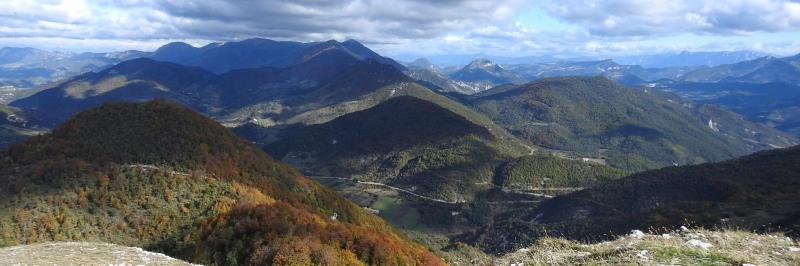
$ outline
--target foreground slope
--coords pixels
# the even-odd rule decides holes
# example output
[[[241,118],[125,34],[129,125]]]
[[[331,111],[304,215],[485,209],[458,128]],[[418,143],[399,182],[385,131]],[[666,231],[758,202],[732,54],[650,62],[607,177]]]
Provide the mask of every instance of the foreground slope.
[[[172,258],[163,254],[145,251],[140,248],[129,247],[111,244],[101,243],[75,242],[51,242],[28,245],[0,248],[0,264],[7,265],[89,265],[93,264],[116,265],[140,265],[189,266],[193,264]]]
[[[305,177],[292,168],[271,158],[220,125],[185,108],[169,102],[157,101],[137,104],[109,104],[80,113],[50,133],[11,147],[0,154],[0,182],[8,185],[2,187],[0,211],[0,245],[4,246],[49,241],[100,241],[146,248],[197,263],[232,264],[237,263],[260,264],[441,264],[439,260],[420,245],[412,243],[376,217]]]
[[[494,261],[495,265],[521,264],[526,265],[796,265],[800,264],[800,248],[797,243],[788,238],[775,235],[762,235],[749,232],[724,230],[716,231],[683,228],[684,230],[655,235],[635,231],[629,235],[611,241],[594,244],[585,244],[557,238],[543,238],[533,245],[505,255]]]
[[[646,90],[625,88],[605,78],[564,77],[544,79],[524,85],[499,87],[478,94],[468,101],[470,105],[519,137],[536,145],[572,153],[579,157],[586,157],[606,160],[611,165],[630,170],[638,170],[661,167],[674,164],[688,164],[724,160],[763,149],[789,146],[798,142],[795,138],[768,127],[746,121],[739,116],[723,109],[712,106],[695,106],[677,99],[671,99]]]
[[[626,233],[633,229],[654,229],[673,228],[685,224],[693,224],[705,227],[730,227],[754,230],[781,231],[797,238],[800,231],[800,197],[800,146],[785,149],[766,151],[724,162],[681,167],[670,167],[659,170],[640,173],[618,180],[607,182],[598,186],[549,200],[534,209],[496,218],[494,224],[486,229],[476,241],[487,250],[508,251],[520,244],[527,244],[543,236],[563,236],[574,239],[593,240]]]

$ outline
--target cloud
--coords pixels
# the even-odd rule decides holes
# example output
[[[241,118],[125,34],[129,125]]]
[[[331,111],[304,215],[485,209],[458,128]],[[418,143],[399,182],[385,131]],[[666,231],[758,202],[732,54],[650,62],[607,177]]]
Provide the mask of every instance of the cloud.
[[[588,0],[561,0],[547,2],[544,6],[551,16],[582,27],[595,36],[617,37],[624,36],[645,36],[688,33],[725,35],[734,34],[750,34],[756,32],[800,31],[800,3],[796,1],[776,0],[686,0],[661,1],[639,0],[610,0],[606,1]]]
[[[233,40],[258,36],[280,39],[313,40],[354,38],[377,42],[400,39],[422,39],[442,36],[451,31],[464,29],[511,15],[513,1],[462,1],[450,0],[436,1],[362,0],[328,1],[303,0],[297,1],[267,0],[213,0],[195,1],[173,0],[60,0],[4,0],[0,5],[0,37],[42,37],[114,39],[188,39]]]
[[[205,0],[201,1],[177,0],[1,0],[0,5],[0,46],[33,46],[52,50],[101,51],[132,49],[151,50],[169,41],[184,41],[197,45],[218,41],[228,41],[259,37],[283,40],[310,41],[356,39],[379,51],[390,55],[409,54],[486,53],[510,56],[523,55],[599,55],[658,51],[666,49],[731,48],[730,44],[710,45],[730,36],[754,36],[752,43],[764,43],[758,49],[788,51],[797,46],[792,38],[782,37],[783,49],[774,41],[761,39],[760,33],[800,32],[800,4],[796,1],[761,0],[730,0],[726,1],[698,0],[651,1],[637,0],[544,0],[540,1],[510,0],[489,1],[479,0],[343,0],[333,1],[311,0]],[[685,39],[657,41],[666,37],[686,35],[719,36],[718,40],[682,43]],[[736,38],[738,47],[751,48],[748,43]]]

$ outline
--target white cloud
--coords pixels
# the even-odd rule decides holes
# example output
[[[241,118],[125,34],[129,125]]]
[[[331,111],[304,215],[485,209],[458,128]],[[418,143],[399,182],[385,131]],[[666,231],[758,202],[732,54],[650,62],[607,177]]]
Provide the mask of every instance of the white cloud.
[[[201,1],[165,0],[5,0],[0,2],[0,38],[38,38],[49,37],[66,39],[135,40],[201,39],[219,41],[259,37],[305,41],[354,38],[370,43],[407,43],[414,40],[437,38],[453,32],[493,23],[511,16],[519,0],[488,1],[474,0],[461,1],[453,0],[431,1],[367,0],[325,1],[306,0],[294,1],[270,0],[205,0]]]
[[[534,2],[521,0],[484,1],[480,0],[347,0],[335,1],[301,0],[292,1],[270,0],[0,0],[0,46],[36,46],[49,49],[94,50],[152,49],[168,41],[181,40],[195,44],[260,37],[284,40],[311,41],[354,38],[381,52],[392,55],[405,54],[486,53],[510,56],[521,55],[602,55],[678,49],[751,49],[755,47],[769,51],[790,51],[798,46],[796,42],[785,37],[780,41],[757,39],[764,32],[800,32],[800,4],[796,1],[764,0],[684,0],[662,1],[638,0],[546,0]],[[532,6],[536,6],[545,19],[564,24],[569,27],[554,27],[550,24],[530,25],[542,21],[535,18],[524,23],[517,21]],[[688,34],[703,36],[720,36],[721,43],[706,39],[702,42],[683,43],[681,39],[669,39],[669,36],[682,36]],[[748,42],[723,43],[728,36],[755,36]]]
[[[745,34],[757,32],[800,31],[800,2],[785,0],[680,0],[662,1],[640,0],[610,0],[606,1],[586,0],[562,0],[547,2],[544,7],[552,15],[564,21],[579,25],[595,36],[640,36],[689,33],[726,35],[731,34]]]

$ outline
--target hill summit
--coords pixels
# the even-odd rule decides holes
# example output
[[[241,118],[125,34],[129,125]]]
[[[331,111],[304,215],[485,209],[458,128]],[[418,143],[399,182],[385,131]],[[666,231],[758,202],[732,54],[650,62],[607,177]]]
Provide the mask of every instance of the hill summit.
[[[410,241],[378,218],[320,185],[304,177],[296,170],[273,159],[217,123],[177,104],[165,101],[108,104],[79,113],[51,133],[31,138],[0,153],[0,182],[8,185],[0,188],[0,246],[59,241],[97,241],[144,248],[195,263],[228,265],[241,264],[410,265],[443,264],[421,245]]]

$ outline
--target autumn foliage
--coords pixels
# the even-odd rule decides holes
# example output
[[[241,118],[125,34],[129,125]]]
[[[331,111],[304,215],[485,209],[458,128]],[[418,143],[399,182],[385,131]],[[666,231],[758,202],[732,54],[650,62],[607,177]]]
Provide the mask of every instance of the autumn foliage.
[[[0,235],[0,246],[57,240],[100,241],[139,246],[162,252],[197,263],[224,265],[310,265],[438,265],[444,263],[423,246],[412,241],[376,217],[324,187],[306,178],[289,166],[273,159],[215,122],[179,105],[162,100],[143,103],[108,104],[80,113],[52,132],[0,152]]]

